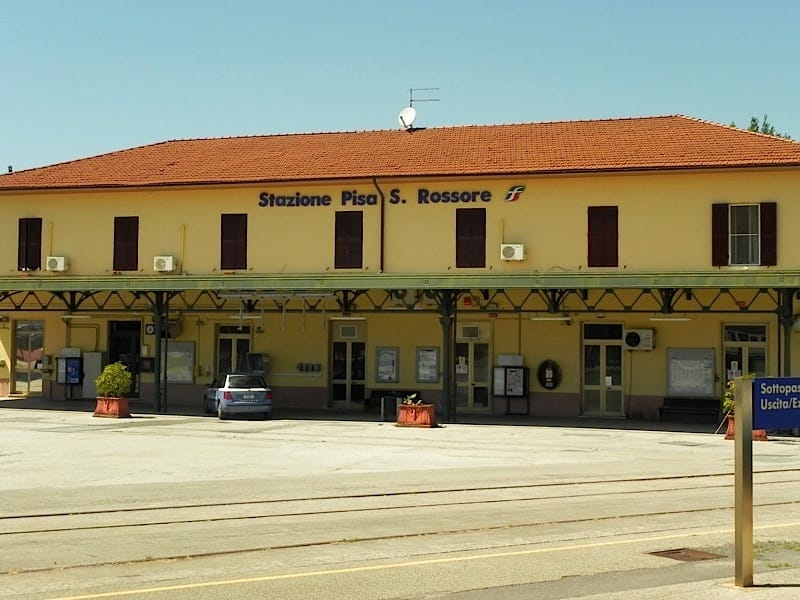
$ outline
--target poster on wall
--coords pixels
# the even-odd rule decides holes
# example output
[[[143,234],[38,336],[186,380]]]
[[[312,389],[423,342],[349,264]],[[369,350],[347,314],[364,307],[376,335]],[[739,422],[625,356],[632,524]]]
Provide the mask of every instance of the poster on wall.
[[[166,360],[163,345],[161,350],[162,372],[166,367],[166,381],[172,383],[194,383],[195,342],[181,342],[171,341],[166,344]]]
[[[436,383],[439,379],[439,367],[438,363],[439,351],[438,347],[418,347],[416,351],[416,381],[419,383]]]
[[[399,350],[395,347],[380,347],[376,349],[376,381],[380,383],[397,383],[399,380],[398,367],[398,356]]]
[[[668,353],[668,396],[693,396],[710,397],[715,395],[715,367],[715,357],[713,348],[669,348]]]

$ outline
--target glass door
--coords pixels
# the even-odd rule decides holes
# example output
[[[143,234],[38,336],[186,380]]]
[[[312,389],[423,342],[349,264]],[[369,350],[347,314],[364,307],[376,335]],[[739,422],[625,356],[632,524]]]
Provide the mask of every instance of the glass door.
[[[33,395],[38,395],[42,393],[42,365],[44,326],[44,321],[25,321],[15,321],[15,348],[14,381],[14,392],[18,394]]]
[[[364,405],[366,382],[366,345],[363,339],[363,325],[345,325],[333,322],[331,353],[331,402],[333,407],[348,409],[356,408],[361,409]]]
[[[490,408],[489,400],[490,378],[490,347],[488,342],[462,338],[455,343],[455,361],[456,403],[457,409],[478,412],[488,412]],[[461,332],[471,334],[475,331],[481,332],[480,326],[465,326],[461,328]]]
[[[587,416],[616,417],[624,416],[622,364],[622,325],[597,325],[587,324],[584,329],[583,356],[583,383],[582,398],[583,402],[582,413]]]
[[[248,368],[247,357],[250,350],[250,326],[221,326],[218,331],[216,372],[214,376],[219,377],[231,372],[246,372]]]
[[[723,349],[724,353],[725,382],[736,377],[751,375],[759,378],[767,375],[766,353],[767,347],[767,327],[763,325],[725,325]]]

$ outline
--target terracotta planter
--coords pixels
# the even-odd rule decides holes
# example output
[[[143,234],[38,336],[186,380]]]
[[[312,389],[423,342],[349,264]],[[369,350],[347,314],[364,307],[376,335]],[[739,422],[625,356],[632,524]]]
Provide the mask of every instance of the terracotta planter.
[[[96,397],[96,407],[94,413],[94,417],[125,418],[130,418],[129,406],[127,398],[104,397]]]
[[[437,427],[435,408],[435,404],[398,404],[397,426],[422,427]]]
[[[726,440],[730,440],[735,439],[734,428],[734,415],[729,415],[725,418],[727,418],[727,427],[725,437]],[[753,430],[753,440],[758,441],[768,441],[766,430],[762,429]]]

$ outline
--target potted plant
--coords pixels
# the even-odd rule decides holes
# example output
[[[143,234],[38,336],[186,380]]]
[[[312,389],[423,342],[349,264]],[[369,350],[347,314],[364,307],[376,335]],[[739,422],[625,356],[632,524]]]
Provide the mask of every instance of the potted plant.
[[[398,406],[397,423],[398,426],[420,427],[437,427],[437,424],[434,404],[423,404],[417,393],[413,393],[406,396]]]
[[[101,372],[95,380],[95,384],[97,392],[96,405],[94,416],[103,417],[130,417],[127,395],[132,387],[132,375],[127,366],[120,362],[115,362],[105,366]]]
[[[735,411],[735,379],[731,379],[726,382],[724,393],[721,400],[721,408],[724,416],[723,418],[727,421],[727,425],[725,437],[726,440],[734,439],[735,435],[735,423],[734,419]],[[766,430],[761,429],[759,430],[753,430],[753,440],[767,440]],[[753,373],[743,377],[746,379],[751,379],[754,377]]]

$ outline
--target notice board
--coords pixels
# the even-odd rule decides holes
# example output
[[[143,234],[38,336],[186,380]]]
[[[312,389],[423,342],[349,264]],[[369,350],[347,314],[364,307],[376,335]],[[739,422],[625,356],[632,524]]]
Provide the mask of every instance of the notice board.
[[[667,368],[668,377],[667,386],[667,396],[715,397],[715,354],[713,348],[670,348],[667,352],[668,363]]]
[[[162,373],[166,365],[166,381],[170,383],[193,383],[194,379],[195,349],[195,342],[183,342],[169,341],[162,344],[161,350],[162,352],[161,357]],[[166,345],[166,355],[164,353]]]

